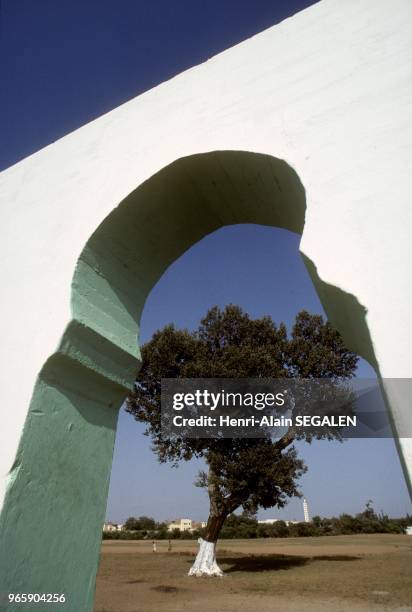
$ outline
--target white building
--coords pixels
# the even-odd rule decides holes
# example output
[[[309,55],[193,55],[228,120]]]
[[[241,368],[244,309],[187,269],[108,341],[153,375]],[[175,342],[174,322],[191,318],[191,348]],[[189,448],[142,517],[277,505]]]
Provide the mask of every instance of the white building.
[[[288,526],[291,524],[296,524],[300,522],[301,521],[291,520],[286,520],[273,518],[271,519],[258,520],[258,524],[271,525],[276,523],[277,522],[282,521]]]
[[[110,522],[108,522],[103,524],[103,532],[112,532],[121,531],[123,528],[123,524],[117,524]]]
[[[168,531],[172,531],[177,529],[182,532],[188,531],[192,531],[193,529],[192,520],[187,518],[183,518],[179,520],[179,519],[172,522],[168,525]]]
[[[310,522],[310,518],[308,504],[306,499],[303,499],[303,508],[304,518],[304,522],[308,523]]]

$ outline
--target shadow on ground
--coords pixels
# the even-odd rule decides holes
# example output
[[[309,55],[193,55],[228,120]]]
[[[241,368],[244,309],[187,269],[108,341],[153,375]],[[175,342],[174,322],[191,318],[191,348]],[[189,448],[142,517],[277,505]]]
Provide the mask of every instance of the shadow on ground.
[[[321,556],[306,557],[302,556],[272,554],[274,555],[253,555],[234,557],[218,557],[217,561],[226,574],[234,572],[253,572],[270,571],[287,570],[306,565],[314,561],[356,561],[361,558],[357,556],[339,555],[329,556],[325,555]]]

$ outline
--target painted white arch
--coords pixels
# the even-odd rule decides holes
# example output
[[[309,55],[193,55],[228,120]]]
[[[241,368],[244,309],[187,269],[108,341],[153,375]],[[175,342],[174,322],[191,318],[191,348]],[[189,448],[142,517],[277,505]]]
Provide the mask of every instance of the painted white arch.
[[[157,87],[87,125],[0,174],[2,235],[1,248],[1,285],[5,293],[1,303],[3,417],[0,442],[1,500],[7,483],[17,477],[15,460],[31,397],[40,370],[61,343],[62,336],[72,320],[71,283],[80,254],[96,229],[133,191],[176,160],[214,151],[247,151],[283,160],[296,171],[306,193],[306,220],[300,251],[315,265],[319,279],[354,297],[366,311],[366,321],[380,377],[412,378],[412,366],[409,356],[412,334],[409,312],[412,294],[410,237],[412,222],[410,184],[412,152],[411,89],[412,44],[410,34],[412,4],[407,0],[324,0],[301,13]],[[390,388],[386,388],[394,420],[412,418]],[[412,466],[412,448],[407,440],[402,442],[404,468]]]

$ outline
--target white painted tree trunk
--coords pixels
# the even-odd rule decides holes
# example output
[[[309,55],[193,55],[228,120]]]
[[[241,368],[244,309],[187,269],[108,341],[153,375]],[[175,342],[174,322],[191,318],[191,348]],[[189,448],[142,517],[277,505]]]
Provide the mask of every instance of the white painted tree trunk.
[[[199,550],[195,560],[191,568],[188,573],[189,576],[194,576],[198,577],[205,576],[223,576],[223,573],[217,564],[215,551],[216,547],[216,543],[206,541],[202,538],[198,538]]]

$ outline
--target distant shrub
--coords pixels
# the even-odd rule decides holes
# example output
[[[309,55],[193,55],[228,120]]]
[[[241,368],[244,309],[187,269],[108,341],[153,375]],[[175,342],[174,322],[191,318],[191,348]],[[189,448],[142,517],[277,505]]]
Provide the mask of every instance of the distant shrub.
[[[258,523],[257,518],[246,513],[229,515],[224,524],[220,535],[221,539],[238,539],[299,537],[337,535],[347,535],[359,533],[387,533],[398,534],[405,533],[407,525],[412,525],[412,517],[408,515],[398,519],[392,519],[384,514],[376,515],[370,500],[366,505],[364,511],[355,516],[345,513],[338,517],[324,518],[315,515],[311,522],[288,523],[280,520],[270,524],[266,523]],[[196,540],[204,535],[204,529],[197,529],[191,532],[187,531],[181,532],[178,528],[168,532],[167,523],[157,523],[150,517],[143,516],[138,519],[131,517],[124,526],[131,527],[139,527],[138,529],[109,532],[103,532],[103,540],[138,540],[191,539]]]

